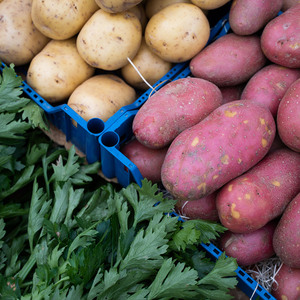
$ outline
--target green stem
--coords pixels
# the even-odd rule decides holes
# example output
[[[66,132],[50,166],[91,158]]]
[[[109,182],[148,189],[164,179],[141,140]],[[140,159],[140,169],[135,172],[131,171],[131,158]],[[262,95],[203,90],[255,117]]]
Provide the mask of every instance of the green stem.
[[[36,263],[36,260],[35,253],[32,253],[28,260],[22,268],[16,275],[16,276],[20,278],[21,282],[24,282],[25,279],[33,267]]]

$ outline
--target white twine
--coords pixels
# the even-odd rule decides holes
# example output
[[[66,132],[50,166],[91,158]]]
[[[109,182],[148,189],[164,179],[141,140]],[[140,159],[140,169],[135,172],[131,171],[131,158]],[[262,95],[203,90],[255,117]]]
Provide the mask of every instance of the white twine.
[[[254,265],[254,266],[257,270],[253,270],[250,266],[249,269],[245,271],[254,277],[257,282],[266,290],[271,293],[272,288],[272,286],[274,290],[274,283],[277,287],[279,285],[275,279],[275,278],[280,269],[282,265],[282,263],[279,259],[278,257],[274,257],[267,259],[260,262]],[[253,296],[255,293],[254,291]]]
[[[127,59],[132,66],[141,78],[145,83],[146,85],[152,89],[152,91],[156,92],[156,91],[147,81],[143,76],[138,69],[134,64],[128,56]]]

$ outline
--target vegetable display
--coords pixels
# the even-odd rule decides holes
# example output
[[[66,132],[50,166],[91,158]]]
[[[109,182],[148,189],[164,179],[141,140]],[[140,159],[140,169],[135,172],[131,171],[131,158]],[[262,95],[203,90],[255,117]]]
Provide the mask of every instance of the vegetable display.
[[[92,0],[32,1],[0,0],[0,124],[0,299],[36,299],[130,300],[171,299],[229,299],[236,297],[236,289],[244,270],[258,283],[254,290],[245,289],[245,294],[253,299],[261,298],[261,286],[278,299],[298,299],[300,260],[299,254],[300,130],[299,98],[300,88],[300,37],[299,32],[300,2],[292,0],[260,1],[239,0],[187,1],[169,0],[119,1]],[[209,254],[208,245],[220,247],[222,255],[216,256],[217,250]],[[274,270],[254,275],[263,265]]]

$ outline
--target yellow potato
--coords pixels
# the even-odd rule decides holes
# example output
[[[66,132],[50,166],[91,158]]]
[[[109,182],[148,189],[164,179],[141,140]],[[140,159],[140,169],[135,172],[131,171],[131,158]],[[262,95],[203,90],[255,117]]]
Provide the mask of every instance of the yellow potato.
[[[31,13],[33,22],[40,32],[52,39],[62,40],[70,38],[79,32],[82,27],[95,11],[99,9],[98,5],[92,0],[32,0],[32,8]]]
[[[201,8],[201,9],[210,10],[216,9],[224,5],[230,1],[231,0],[191,0],[191,2]]]
[[[51,103],[59,102],[67,99],[77,86],[94,74],[95,69],[86,63],[80,56],[77,50],[75,37],[69,39],[60,41],[61,40],[52,40],[45,46],[43,50],[36,55],[32,60],[29,66],[26,79],[28,84],[39,94],[46,100]]]
[[[154,15],[147,24],[145,31],[145,39],[147,44],[153,52],[163,59],[170,62],[177,63],[189,60],[204,48],[209,38],[210,32],[210,26],[207,18],[201,9],[194,4],[184,3],[175,3],[164,8]]]
[[[102,74],[98,75],[95,75],[84,82],[74,90],[68,101],[68,105],[84,119],[87,121],[93,118],[99,118],[105,121],[114,114],[122,107],[130,104],[136,100],[136,94],[135,90],[119,77],[117,75],[109,74]]]
[[[31,0],[4,0],[0,2],[0,60],[7,64],[13,63],[17,66],[29,63],[34,56],[46,45],[49,39],[36,29],[32,22],[31,15]]]
[[[165,61],[151,51],[143,39],[139,51],[132,61],[134,65],[150,85],[152,86],[168,72],[172,68],[172,63]],[[136,88],[143,90],[149,89],[149,87],[130,63],[120,69],[123,77],[127,83]]]
[[[191,1],[189,0],[163,0],[165,1],[159,0],[147,0],[145,6],[145,11],[146,15],[149,19],[155,14],[162,9],[172,4],[177,3],[191,3]]]
[[[138,18],[134,13],[129,11],[113,14],[108,13],[101,9],[100,9],[93,14],[93,15],[85,24],[78,35],[77,42],[77,48],[79,53],[84,60],[93,67],[105,70],[116,70],[122,67],[128,63],[127,57],[133,59],[140,47],[142,36],[142,28],[141,23]]]
[[[112,13],[116,13],[125,11],[137,5],[143,1],[141,0],[95,0],[95,1],[100,8],[107,12]]]

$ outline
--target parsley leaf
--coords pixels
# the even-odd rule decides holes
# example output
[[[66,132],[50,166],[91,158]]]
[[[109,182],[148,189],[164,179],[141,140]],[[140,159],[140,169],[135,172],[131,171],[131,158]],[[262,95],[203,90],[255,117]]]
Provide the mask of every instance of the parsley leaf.
[[[0,112],[17,112],[21,108],[23,108],[26,104],[30,102],[30,99],[20,97],[22,94],[22,87],[21,89],[22,82],[22,78],[16,75],[13,63],[9,67],[5,66],[2,71],[2,77],[0,74]]]

